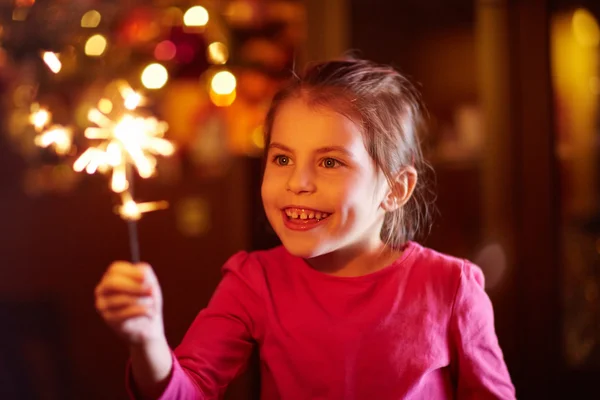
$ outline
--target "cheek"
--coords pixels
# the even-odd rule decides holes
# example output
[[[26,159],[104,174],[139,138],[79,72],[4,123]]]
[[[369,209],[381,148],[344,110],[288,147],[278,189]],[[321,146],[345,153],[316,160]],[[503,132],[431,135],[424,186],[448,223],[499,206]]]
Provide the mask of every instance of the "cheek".
[[[264,203],[272,203],[277,196],[280,195],[281,179],[280,174],[275,173],[272,169],[267,168],[264,173],[261,188],[261,195]]]
[[[337,204],[340,209],[348,214],[348,217],[357,218],[361,215],[370,215],[377,212],[380,204],[383,199],[382,188],[375,179],[355,176],[345,180],[345,182],[330,188],[331,197]]]

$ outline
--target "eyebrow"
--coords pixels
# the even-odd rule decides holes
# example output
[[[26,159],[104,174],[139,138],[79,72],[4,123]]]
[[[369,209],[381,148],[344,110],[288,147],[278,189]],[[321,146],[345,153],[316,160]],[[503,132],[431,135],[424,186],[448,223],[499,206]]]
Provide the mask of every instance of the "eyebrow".
[[[339,152],[349,157],[353,157],[353,154],[345,148],[341,146],[325,146],[315,150],[316,153],[321,154],[332,152]],[[276,148],[288,152],[293,153],[293,150],[286,146],[280,143],[274,142],[269,145],[269,149]]]

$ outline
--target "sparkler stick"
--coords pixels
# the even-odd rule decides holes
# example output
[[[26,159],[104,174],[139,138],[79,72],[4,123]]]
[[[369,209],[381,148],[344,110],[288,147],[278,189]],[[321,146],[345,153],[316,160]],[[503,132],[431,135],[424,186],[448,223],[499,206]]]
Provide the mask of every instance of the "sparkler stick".
[[[141,261],[139,241],[137,225],[137,221],[133,219],[127,219],[130,249],[131,253],[131,258],[133,263],[138,263]],[[132,170],[131,165],[127,164],[127,179],[129,183],[129,193],[133,198],[134,190],[134,178],[132,175]]]

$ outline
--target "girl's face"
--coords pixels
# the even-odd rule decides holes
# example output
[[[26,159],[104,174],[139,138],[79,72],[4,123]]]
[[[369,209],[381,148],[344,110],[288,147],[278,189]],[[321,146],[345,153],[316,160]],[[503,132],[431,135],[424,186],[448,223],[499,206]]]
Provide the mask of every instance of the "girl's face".
[[[301,98],[292,98],[281,105],[273,124],[262,188],[262,200],[268,220],[284,245],[290,253],[305,258],[310,258],[345,249],[368,250],[381,245],[380,234],[385,212],[381,205],[389,189],[386,179],[366,150],[360,128],[348,118],[328,108],[310,107]]]

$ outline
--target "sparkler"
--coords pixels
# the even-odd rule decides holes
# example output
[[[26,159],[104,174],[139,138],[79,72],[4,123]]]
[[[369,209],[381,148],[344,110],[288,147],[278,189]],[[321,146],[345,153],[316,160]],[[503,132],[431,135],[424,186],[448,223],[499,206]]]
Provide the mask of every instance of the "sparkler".
[[[141,178],[149,178],[155,174],[157,161],[155,155],[168,156],[173,154],[175,150],[174,144],[163,137],[168,128],[167,124],[152,117],[144,117],[134,112],[139,105],[143,104],[144,98],[127,85],[123,84],[118,88],[123,100],[123,109],[117,119],[111,119],[108,114],[103,112],[96,108],[91,109],[88,114],[88,120],[97,126],[85,129],[86,138],[100,142],[95,146],[89,147],[73,164],[74,170],[80,172],[85,169],[87,173],[92,174],[98,171],[105,172],[112,170],[111,189],[121,195],[122,204],[115,209],[118,213],[128,224],[131,254],[133,262],[140,262],[139,245],[137,235],[137,222],[141,217],[143,213],[165,208],[169,205],[164,201],[156,202],[136,203],[133,198],[133,170],[135,169]]]
[[[33,142],[38,146],[45,148],[52,147],[57,154],[62,155],[68,154],[72,147],[72,141],[73,135],[71,129],[60,125],[54,124],[47,129],[45,129],[50,123],[52,119],[52,115],[46,109],[42,108],[37,104],[32,105],[32,113],[30,114],[29,121],[38,133]]]

